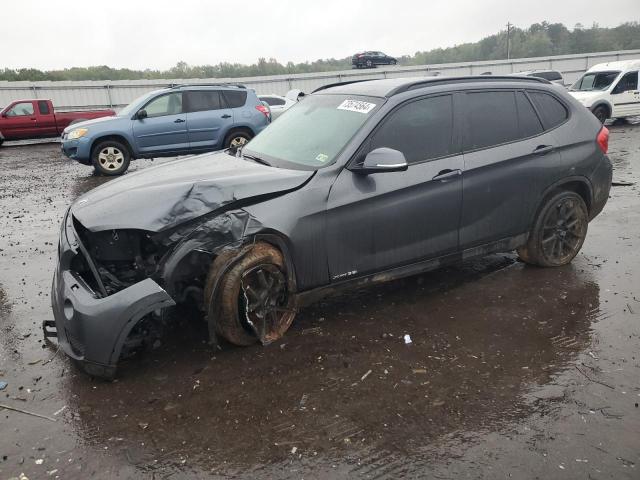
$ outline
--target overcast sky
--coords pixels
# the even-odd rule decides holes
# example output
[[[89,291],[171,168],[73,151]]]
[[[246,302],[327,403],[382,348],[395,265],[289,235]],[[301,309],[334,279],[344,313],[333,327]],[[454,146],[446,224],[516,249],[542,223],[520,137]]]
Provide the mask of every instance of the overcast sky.
[[[342,58],[360,50],[380,50],[395,56],[477,40],[504,28],[507,20],[522,28],[539,21],[561,22],[570,27],[579,22],[586,26],[596,22],[603,26],[616,26],[622,22],[640,20],[640,0],[617,0],[613,2],[590,0],[534,0],[527,2],[504,0],[248,0],[241,1],[189,0],[73,0],[0,0],[2,16],[0,32],[0,67],[54,69],[76,66],[105,65],[116,67],[167,69],[182,60],[190,64],[215,64],[223,61],[253,64],[259,57],[273,57],[282,63],[289,61],[299,62],[324,58]]]

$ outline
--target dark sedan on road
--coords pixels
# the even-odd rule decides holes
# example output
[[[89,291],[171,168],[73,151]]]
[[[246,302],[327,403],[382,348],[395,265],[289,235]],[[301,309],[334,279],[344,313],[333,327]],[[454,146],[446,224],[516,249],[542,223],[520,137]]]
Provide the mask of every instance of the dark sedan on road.
[[[379,65],[397,65],[397,59],[378,51],[367,51],[358,53],[352,56],[352,65],[356,68],[374,68]]]
[[[164,312],[174,304],[198,305],[207,320],[211,342],[222,338],[236,345],[266,344],[284,335],[300,307],[332,292],[412,275],[475,256],[516,250],[525,263],[552,268],[570,263],[583,245],[589,222],[605,207],[611,183],[612,167],[607,155],[608,132],[581,104],[543,78],[478,76],[458,78],[407,78],[345,83],[321,88],[297,104],[234,155],[227,151],[174,161],[112,181],[80,197],[66,213],[61,227],[58,264],[53,278],[52,303],[55,321],[45,322],[45,334],[57,337],[61,348],[93,375],[113,377],[119,358],[155,342],[166,319]]]

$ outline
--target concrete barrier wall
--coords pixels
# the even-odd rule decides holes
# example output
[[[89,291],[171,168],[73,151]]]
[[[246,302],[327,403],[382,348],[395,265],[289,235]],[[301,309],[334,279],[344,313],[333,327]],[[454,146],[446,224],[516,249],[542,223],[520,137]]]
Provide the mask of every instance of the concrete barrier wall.
[[[12,82],[0,81],[0,106],[4,106],[14,100],[26,98],[51,99],[59,111],[101,108],[121,108],[142,94],[174,84],[189,83],[241,83],[261,94],[283,94],[294,88],[309,92],[325,84],[351,80],[440,75],[446,76],[477,75],[486,72],[497,74],[506,74],[535,69],[552,69],[560,71],[563,75],[567,84],[573,83],[584,71],[596,64],[614,61],[640,58],[640,49],[609,52],[504,60],[471,62],[400,67],[394,66],[365,70],[349,70],[329,72],[240,78],[149,80],[101,81],[66,81]]]

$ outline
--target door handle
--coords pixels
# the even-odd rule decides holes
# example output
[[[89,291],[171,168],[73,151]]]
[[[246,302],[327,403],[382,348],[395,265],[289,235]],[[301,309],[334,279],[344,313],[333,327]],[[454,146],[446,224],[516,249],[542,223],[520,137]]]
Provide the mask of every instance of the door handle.
[[[539,145],[534,149],[533,153],[537,155],[542,155],[546,154],[555,150],[555,147],[551,145]]]
[[[224,119],[231,118],[231,115],[227,114],[225,114],[220,117]]]
[[[31,121],[37,121],[37,118],[30,118]]]
[[[462,171],[459,169],[451,170],[453,169],[447,169],[440,171],[437,175],[432,178],[432,180],[443,181],[449,180],[461,175]]]
[[[177,119],[173,122],[176,123],[183,123],[186,121],[183,119]]]

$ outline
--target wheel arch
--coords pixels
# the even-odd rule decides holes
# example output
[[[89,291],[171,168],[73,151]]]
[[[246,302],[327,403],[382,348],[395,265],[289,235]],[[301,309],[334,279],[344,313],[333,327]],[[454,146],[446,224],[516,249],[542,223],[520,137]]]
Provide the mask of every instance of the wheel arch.
[[[587,177],[581,176],[570,176],[562,179],[552,184],[545,190],[537,207],[533,221],[536,219],[540,211],[544,206],[547,200],[552,196],[561,191],[567,190],[572,191],[580,195],[584,200],[587,207],[587,210],[590,214],[593,203],[593,189],[591,183]]]
[[[278,249],[283,255],[287,271],[287,275],[289,284],[289,288],[292,293],[297,293],[297,278],[295,265],[292,253],[292,246],[289,238],[277,231],[267,231],[262,233],[256,234],[253,238],[255,242],[263,241],[272,245]]]
[[[612,106],[608,101],[604,100],[600,100],[596,102],[588,109],[592,112],[593,112],[599,107],[604,107],[606,108],[608,113],[607,118],[612,118],[612,113],[613,111]]]

